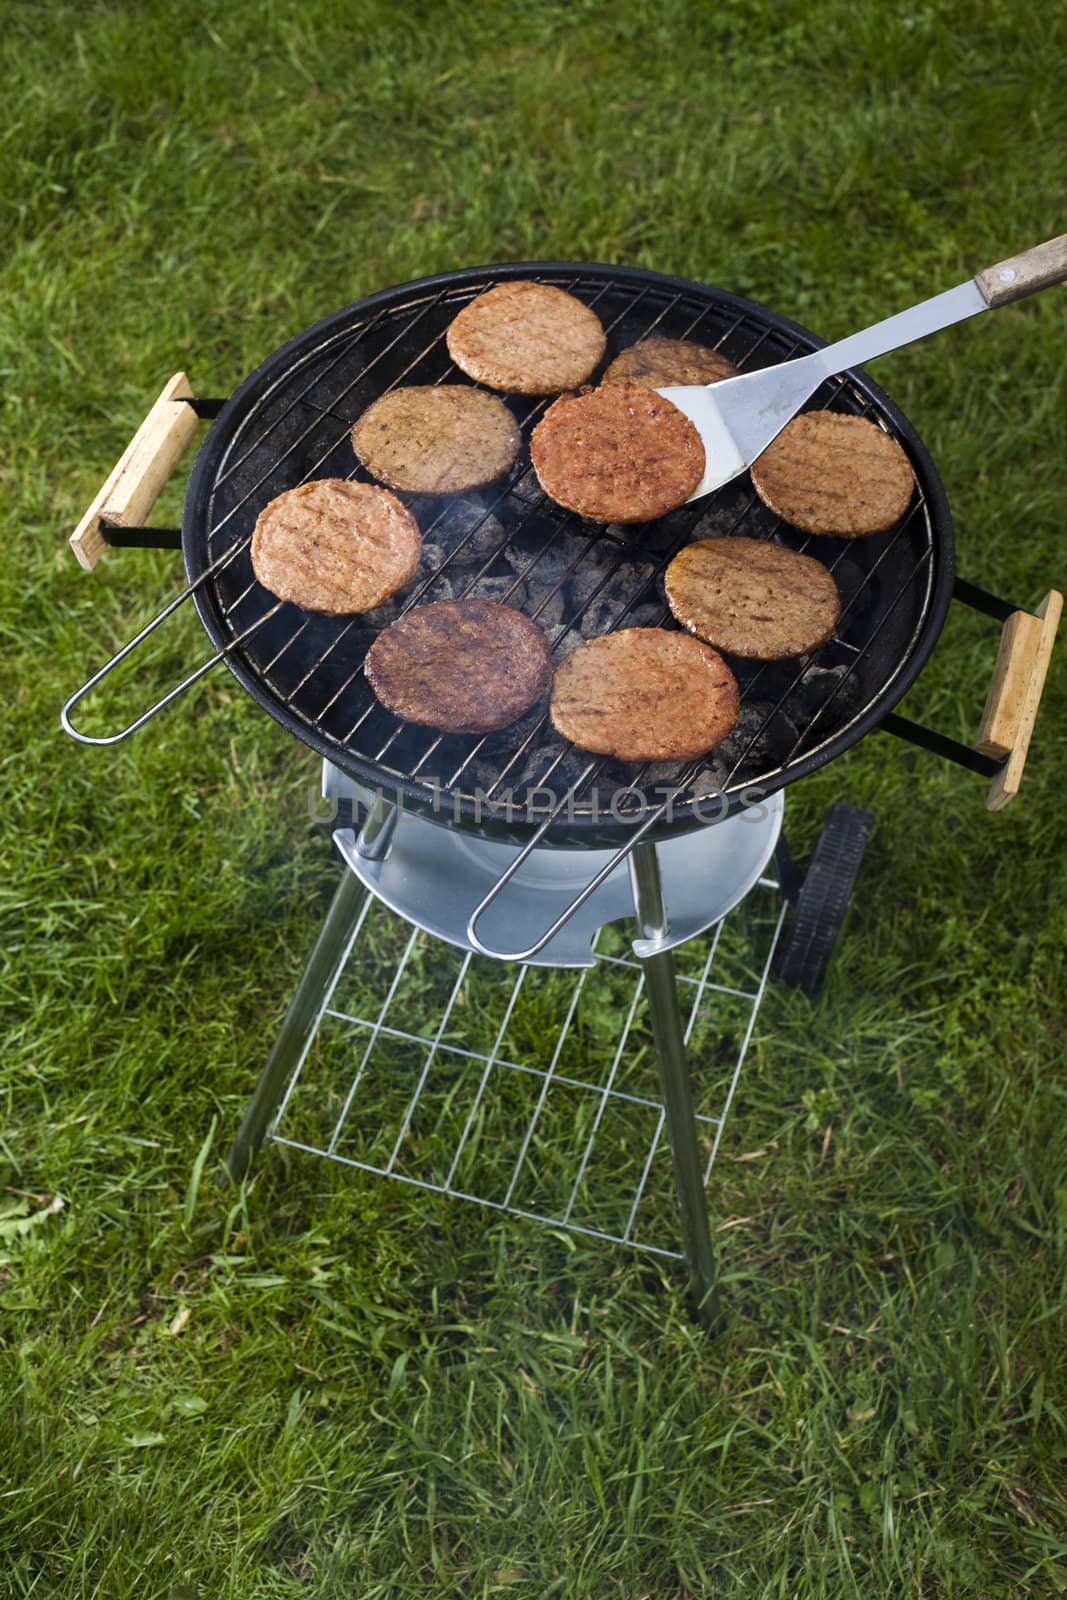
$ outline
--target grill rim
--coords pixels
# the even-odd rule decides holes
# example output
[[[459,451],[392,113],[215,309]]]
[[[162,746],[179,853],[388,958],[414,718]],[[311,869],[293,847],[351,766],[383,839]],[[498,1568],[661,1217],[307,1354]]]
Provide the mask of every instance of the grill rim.
[[[704,282],[626,265],[567,261],[523,261],[457,268],[376,290],[310,324],[272,351],[229,396],[202,442],[187,483],[182,520],[182,560],[200,620],[231,673],[256,703],[297,739],[352,776],[419,812],[429,812],[433,789],[354,752],[303,719],[282,701],[233,647],[234,636],[205,576],[214,562],[225,566],[230,547],[211,558],[211,526],[205,510],[226,451],[236,443],[253,407],[266,400],[297,362],[358,318],[365,321],[400,298],[408,304],[445,299],[452,288],[481,291],[505,280],[538,276],[587,276],[604,279],[606,285],[715,298],[717,309],[764,324],[767,333],[798,342],[808,350],[823,349],[828,341],[767,306]],[[860,367],[840,376],[905,439],[929,513],[931,570],[925,611],[915,628],[909,655],[857,716],[812,752],[784,762],[782,770],[726,797],[729,813],[772,793],[834,761],[878,726],[908,692],[924,668],[944,627],[955,580],[955,540],[948,499],[932,457],[909,418]],[[447,800],[446,823],[511,840],[528,836],[543,819],[541,814],[503,821],[475,813],[474,802],[461,789],[441,788],[436,798]],[[648,807],[634,814],[608,817],[577,812],[553,830],[552,843],[580,846],[622,841],[648,812]],[[660,825],[651,837],[671,836],[708,824],[688,803],[685,814]]]

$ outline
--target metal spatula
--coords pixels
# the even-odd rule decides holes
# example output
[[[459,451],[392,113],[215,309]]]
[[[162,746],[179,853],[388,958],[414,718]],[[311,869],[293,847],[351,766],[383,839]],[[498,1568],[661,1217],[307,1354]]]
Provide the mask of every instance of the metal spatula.
[[[1067,278],[1067,233],[984,270],[966,282],[809,355],[714,384],[665,387],[657,391],[684,411],[699,431],[706,453],[706,472],[690,499],[695,500],[728,482],[750,466],[824,380],[976,314],[1009,303]]]

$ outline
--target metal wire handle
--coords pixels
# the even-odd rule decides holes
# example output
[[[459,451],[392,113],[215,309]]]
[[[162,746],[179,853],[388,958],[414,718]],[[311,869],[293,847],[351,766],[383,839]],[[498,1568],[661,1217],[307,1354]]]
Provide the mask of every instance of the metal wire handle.
[[[522,950],[503,952],[486,945],[478,936],[476,930],[478,922],[536,848],[572,797],[576,789],[593,768],[588,768],[549,813],[519,853],[498,878],[493,887],[476,908],[467,924],[466,935],[472,946],[481,954],[497,960],[513,962],[526,962],[541,951],[591,897],[620,864],[629,858],[636,847],[665,813],[671,802],[670,797],[658,806],[570,903],[539,940]],[[643,938],[632,942],[635,953],[642,957],[655,953],[668,931],[665,927],[662,935],[652,939]]]
[[[110,746],[121,742],[138,730],[203,676],[235,648],[240,645],[279,610],[283,602],[279,601],[264,614],[121,731],[107,736],[92,736],[75,727],[71,720],[71,712],[82,700],[173,613],[190,598],[198,587],[235,557],[246,541],[241,541],[209,567],[191,584],[171,602],[67,700],[61,711],[60,717],[63,728],[73,738],[84,745]]]

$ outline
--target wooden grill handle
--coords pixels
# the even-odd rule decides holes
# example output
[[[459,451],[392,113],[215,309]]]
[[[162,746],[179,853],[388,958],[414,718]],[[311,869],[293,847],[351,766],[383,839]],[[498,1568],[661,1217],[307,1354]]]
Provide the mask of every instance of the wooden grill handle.
[[[999,810],[1018,792],[1063,606],[1063,595],[1053,589],[1044,598],[1034,613],[1017,610],[1004,622],[991,686],[975,747],[982,753],[1004,760],[1004,764],[994,779],[987,798],[987,809]]]
[[[1067,279],[1067,233],[1004,260],[976,274],[975,281],[988,306],[995,308]]]
[[[179,371],[170,378],[118,462],[91,503],[68,541],[83,569],[91,571],[109,547],[101,525],[102,520],[121,526],[141,526],[148,516],[197,429],[198,418],[195,408],[184,401],[193,397],[187,374]]]

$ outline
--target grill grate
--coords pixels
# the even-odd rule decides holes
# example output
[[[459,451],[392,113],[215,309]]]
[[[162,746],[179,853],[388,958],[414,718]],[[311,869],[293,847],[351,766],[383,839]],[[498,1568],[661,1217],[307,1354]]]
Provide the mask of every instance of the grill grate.
[[[455,949],[419,932],[368,895],[347,958],[290,1081],[270,1133],[276,1141],[368,1172],[608,1241],[681,1260],[670,1158],[646,1013],[643,976],[617,928],[600,930],[597,966],[580,971],[502,965]],[[707,1183],[759,1012],[786,910],[773,879],[762,879],[752,894],[703,941],[694,941],[675,954]]]
[[[241,636],[227,661],[262,703],[340,768],[434,807],[504,806],[535,821],[570,792],[569,825],[635,816],[673,789],[675,817],[711,795],[770,790],[835,753],[905,673],[930,615],[941,560],[930,502],[941,493],[918,440],[873,389],[846,378],[824,384],[812,404],[873,417],[900,439],[916,467],[918,491],[902,521],[886,536],[849,542],[811,537],[785,526],[759,502],[746,476],[714,496],[637,528],[590,524],[546,500],[523,452],[509,479],[486,490],[449,498],[405,495],[424,533],[423,567],[415,585],[371,614],[349,618],[314,617],[273,599],[253,579],[249,550],[251,528],[261,507],[284,489],[322,475],[370,480],[352,454],[348,429],[374,397],[397,384],[465,381],[448,360],[443,334],[458,309],[504,273],[489,268],[429,292],[411,285],[304,335],[260,370],[271,375],[216,442],[213,429],[194,473],[185,515],[190,578],[203,577],[196,604],[220,647]],[[479,737],[454,737],[402,723],[378,704],[363,675],[363,659],[378,630],[420,602],[471,595],[514,604],[543,624],[559,660],[581,639],[621,626],[673,624],[662,593],[662,574],[675,553],[693,538],[735,533],[775,539],[816,556],[832,569],[844,602],[837,636],[813,658],[767,664],[732,662],[743,696],[734,733],[711,756],[683,764],[627,765],[574,750],[554,732],[543,705],[507,730]],[[597,310],[608,334],[607,360],[625,346],[655,331],[717,345],[744,370],[802,354],[813,343],[770,314],[712,291],[617,269],[529,272],[580,296]],[[550,400],[507,397],[526,438]]]

